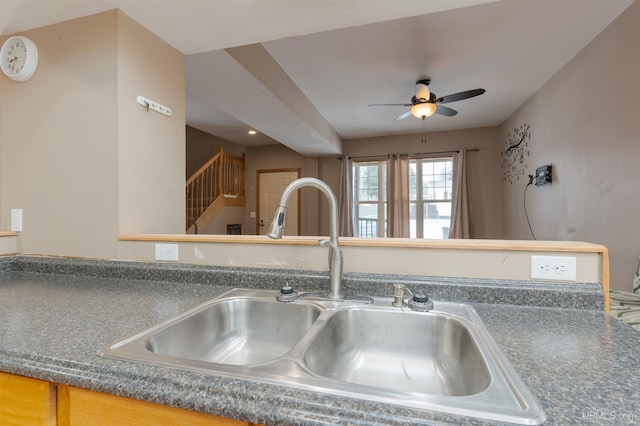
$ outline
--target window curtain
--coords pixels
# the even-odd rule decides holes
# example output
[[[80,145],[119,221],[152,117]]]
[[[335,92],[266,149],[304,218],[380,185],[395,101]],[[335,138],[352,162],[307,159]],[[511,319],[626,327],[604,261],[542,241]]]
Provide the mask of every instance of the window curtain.
[[[409,193],[409,157],[406,153],[399,155],[391,155],[387,161],[387,237],[410,238]]]
[[[473,238],[472,216],[472,212],[468,187],[466,168],[466,158],[465,149],[460,149],[453,156],[453,180],[451,222],[449,238],[463,239],[464,238]]]
[[[342,161],[340,177],[340,186],[338,204],[339,235],[345,237],[354,237],[353,214],[353,161],[347,157],[343,157]]]

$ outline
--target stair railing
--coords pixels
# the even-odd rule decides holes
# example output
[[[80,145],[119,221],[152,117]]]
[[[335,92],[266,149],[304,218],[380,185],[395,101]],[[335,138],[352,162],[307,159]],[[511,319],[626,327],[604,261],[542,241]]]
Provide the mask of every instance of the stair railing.
[[[186,181],[186,230],[213,204],[218,197],[231,198],[244,197],[245,193],[244,171],[245,167],[245,159],[244,154],[240,157],[225,153],[220,145],[217,153]]]

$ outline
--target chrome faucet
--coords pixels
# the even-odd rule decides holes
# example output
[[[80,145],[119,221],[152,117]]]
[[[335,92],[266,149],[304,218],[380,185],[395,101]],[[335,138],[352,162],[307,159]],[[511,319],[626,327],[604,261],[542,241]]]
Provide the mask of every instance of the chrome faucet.
[[[330,236],[329,240],[324,239],[317,242],[321,245],[329,247],[329,269],[330,277],[328,297],[332,299],[344,299],[344,294],[342,288],[342,271],[343,263],[342,254],[338,244],[338,211],[336,198],[329,186],[322,181],[314,178],[299,178],[286,187],[282,194],[280,202],[275,214],[268,236],[274,239],[281,239],[284,227],[286,207],[290,197],[296,190],[302,187],[309,186],[316,188],[322,192],[328,200],[330,205]]]

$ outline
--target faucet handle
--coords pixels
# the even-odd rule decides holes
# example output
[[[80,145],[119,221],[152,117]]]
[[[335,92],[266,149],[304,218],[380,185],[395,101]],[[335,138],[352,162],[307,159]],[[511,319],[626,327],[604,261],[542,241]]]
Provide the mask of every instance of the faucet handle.
[[[329,246],[333,249],[335,250],[339,250],[339,249],[338,245],[327,239],[321,239],[323,240],[318,240],[318,244],[322,246]]]
[[[408,307],[414,311],[423,312],[427,312],[433,309],[433,302],[431,302],[421,289],[414,293],[412,299],[408,303]]]
[[[285,283],[285,285],[281,287],[280,292],[276,297],[276,300],[280,302],[292,302],[298,299],[298,293],[287,283]]]

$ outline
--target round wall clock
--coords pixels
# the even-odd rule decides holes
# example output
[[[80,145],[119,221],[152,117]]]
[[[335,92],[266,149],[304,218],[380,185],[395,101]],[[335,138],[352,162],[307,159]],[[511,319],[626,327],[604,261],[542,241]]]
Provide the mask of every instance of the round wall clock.
[[[27,38],[22,36],[13,36],[5,41],[0,51],[0,67],[4,74],[12,80],[18,82],[24,82],[31,78],[35,72],[38,64],[38,53],[37,48],[34,42]]]

